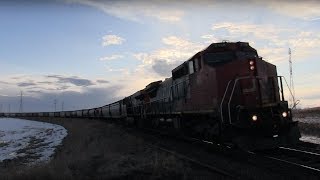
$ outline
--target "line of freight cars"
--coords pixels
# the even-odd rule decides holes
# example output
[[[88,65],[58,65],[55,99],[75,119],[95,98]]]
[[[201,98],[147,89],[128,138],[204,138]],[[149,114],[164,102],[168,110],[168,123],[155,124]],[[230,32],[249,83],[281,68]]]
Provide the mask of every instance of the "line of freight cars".
[[[77,118],[107,118],[105,119],[112,118],[117,118],[117,119],[121,118],[125,118],[127,114],[126,113],[126,106],[122,103],[122,99],[121,101],[116,102],[109,105],[106,105],[102,107],[89,109],[85,109],[72,111],[49,112],[40,112],[20,113],[0,113],[0,116],[7,117],[56,117]]]

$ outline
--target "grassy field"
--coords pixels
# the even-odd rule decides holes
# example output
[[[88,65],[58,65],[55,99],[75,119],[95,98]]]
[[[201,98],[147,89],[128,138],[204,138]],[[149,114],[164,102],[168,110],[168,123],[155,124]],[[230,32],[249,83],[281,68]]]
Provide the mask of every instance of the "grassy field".
[[[68,131],[68,136],[63,140],[63,145],[58,148],[52,160],[48,163],[29,167],[25,165],[18,159],[11,161],[0,163],[0,179],[42,179],[46,180],[57,179],[221,179],[221,177],[207,171],[194,169],[189,163],[182,161],[171,155],[158,150],[150,146],[142,139],[128,133],[122,128],[115,124],[111,124],[96,120],[74,119],[46,119],[45,121],[63,125]]]

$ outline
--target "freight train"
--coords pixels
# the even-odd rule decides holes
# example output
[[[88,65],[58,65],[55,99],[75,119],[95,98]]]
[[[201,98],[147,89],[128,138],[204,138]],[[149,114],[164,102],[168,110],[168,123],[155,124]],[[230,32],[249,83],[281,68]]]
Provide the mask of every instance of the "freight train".
[[[263,60],[258,56],[257,51],[246,42],[220,42],[212,44],[172,70],[172,77],[167,78],[163,81],[156,81],[151,83],[144,88],[125,98],[111,104],[96,108],[71,111],[28,113],[12,113],[3,115],[17,117],[58,117],[101,118],[109,120],[117,120],[140,127],[148,127],[213,141],[221,143],[231,144],[244,149],[256,149],[267,148],[297,143],[301,135],[296,122],[292,120],[292,112],[284,98],[283,77],[277,75],[276,66]]]

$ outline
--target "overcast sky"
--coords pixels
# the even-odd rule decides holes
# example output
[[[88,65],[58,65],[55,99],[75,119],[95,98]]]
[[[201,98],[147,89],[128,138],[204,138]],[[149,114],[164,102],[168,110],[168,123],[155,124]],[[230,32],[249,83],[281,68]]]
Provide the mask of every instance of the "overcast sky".
[[[309,107],[320,106],[319,84],[320,80],[319,62],[320,52],[320,1],[283,1],[279,2],[275,0],[263,1],[254,0],[236,1],[171,1],[167,0],[139,1],[60,0],[54,1],[9,1],[0,1],[0,111],[8,111],[9,107],[11,112],[19,110],[20,91],[23,91],[23,111],[53,111],[56,98],[56,110],[61,110],[63,102],[65,110],[95,107],[103,105],[127,96],[144,87],[149,83],[155,80],[162,80],[170,75],[173,68],[210,44],[224,40],[233,41],[245,41],[258,50],[258,54],[271,63],[277,66],[279,75],[284,75],[289,82],[288,47],[292,50],[293,69],[296,94],[296,98],[301,101],[300,107]]]

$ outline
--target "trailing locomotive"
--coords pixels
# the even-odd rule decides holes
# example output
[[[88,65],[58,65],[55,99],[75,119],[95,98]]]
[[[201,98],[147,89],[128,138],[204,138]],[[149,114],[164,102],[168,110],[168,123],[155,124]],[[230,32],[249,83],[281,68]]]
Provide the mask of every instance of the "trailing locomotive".
[[[152,82],[143,89],[121,100],[102,107],[74,111],[13,114],[8,114],[14,116],[84,117],[93,118],[118,119],[130,124],[135,124],[140,127],[146,126],[180,133],[199,138],[233,144],[245,149],[254,149],[267,148],[299,142],[300,134],[297,123],[292,120],[292,114],[287,102],[284,98],[283,78],[277,75],[276,66],[265,61],[257,55],[257,51],[245,42],[222,42],[212,44],[172,70],[172,77],[159,81]]]

